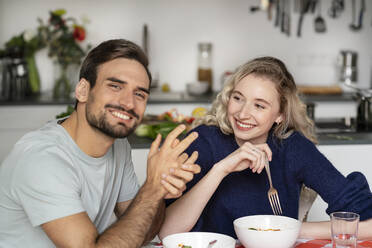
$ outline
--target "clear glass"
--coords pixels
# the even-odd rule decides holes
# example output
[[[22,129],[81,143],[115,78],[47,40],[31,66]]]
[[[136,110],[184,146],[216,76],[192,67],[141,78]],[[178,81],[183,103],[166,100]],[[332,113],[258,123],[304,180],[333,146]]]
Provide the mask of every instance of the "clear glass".
[[[357,238],[359,218],[360,218],[358,214],[350,212],[335,212],[331,214],[331,222],[332,244],[332,248],[357,248]]]
[[[210,43],[199,43],[198,46],[198,81],[207,82],[209,83],[208,91],[211,91],[213,82],[212,75],[212,44]]]

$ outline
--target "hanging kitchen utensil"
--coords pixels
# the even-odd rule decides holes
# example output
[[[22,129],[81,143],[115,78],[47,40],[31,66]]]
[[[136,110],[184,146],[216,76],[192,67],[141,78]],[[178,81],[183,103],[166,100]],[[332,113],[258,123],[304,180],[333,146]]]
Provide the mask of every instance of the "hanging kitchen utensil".
[[[322,33],[324,33],[326,30],[326,24],[324,19],[322,18],[321,13],[321,1],[319,1],[317,2],[318,6],[318,15],[314,20],[314,22],[315,32]]]
[[[274,0],[269,0],[269,4],[267,9],[268,19],[270,22],[272,18],[272,9],[274,4]]]
[[[350,26],[349,24],[350,29],[351,29],[356,26],[355,20],[356,18],[355,19],[356,13],[356,3],[355,1],[357,0],[352,0],[351,4],[352,6],[351,14],[352,18]]]
[[[331,6],[330,7],[328,11],[328,15],[332,18],[336,18],[340,16],[344,9],[344,0],[332,0]]]
[[[149,55],[148,52],[148,28],[147,24],[144,24],[143,28],[142,39],[142,47],[144,51],[144,52],[147,56]]]
[[[360,3],[360,8],[358,17],[355,16],[356,12],[355,0],[352,0],[352,15],[353,21],[351,25],[350,23],[350,29],[353,31],[360,31],[358,30],[362,29],[363,23],[363,17],[365,10],[365,0],[361,0]]]
[[[275,21],[274,23],[275,27],[279,26],[280,18],[280,0],[276,0],[275,5],[276,3],[275,10]]]
[[[281,1],[280,12],[280,31],[283,33],[285,33],[284,26],[285,19],[284,21],[285,13],[285,7],[287,0],[283,0]]]
[[[318,2],[319,1],[321,0],[311,0],[310,7],[310,9],[308,10],[310,10],[312,14],[314,14],[316,10],[316,6]]]
[[[299,17],[298,23],[297,36],[300,37],[301,37],[301,33],[303,20],[305,15],[309,10],[312,3],[312,0],[301,0],[301,11]]]
[[[284,4],[283,8],[284,8],[282,19],[283,17],[283,29],[282,29],[284,33],[288,36],[290,36],[290,5],[290,1],[288,0],[284,0]]]

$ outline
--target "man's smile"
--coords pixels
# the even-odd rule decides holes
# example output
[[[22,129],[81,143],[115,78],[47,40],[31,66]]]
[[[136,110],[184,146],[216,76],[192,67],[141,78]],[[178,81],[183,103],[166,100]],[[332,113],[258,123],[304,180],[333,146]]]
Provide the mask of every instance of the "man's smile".
[[[132,117],[128,115],[115,111],[110,112],[116,117],[117,117],[123,120],[127,120],[132,119]]]

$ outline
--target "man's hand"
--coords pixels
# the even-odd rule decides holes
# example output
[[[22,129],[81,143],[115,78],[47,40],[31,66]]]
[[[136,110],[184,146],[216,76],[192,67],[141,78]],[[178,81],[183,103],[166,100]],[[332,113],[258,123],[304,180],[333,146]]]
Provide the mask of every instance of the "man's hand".
[[[185,153],[181,154],[178,159],[178,168],[170,168],[170,173],[165,179],[161,181],[163,185],[168,192],[164,199],[176,198],[181,197],[182,193],[186,188],[186,183],[192,180],[194,175],[200,172],[200,166],[194,163],[198,157],[198,152],[194,151],[190,157]]]
[[[185,125],[179,125],[168,135],[160,149],[159,148],[161,140],[161,136],[159,134],[152,144],[150,150],[147,163],[147,178],[145,184],[151,184],[154,188],[162,185],[165,187],[159,187],[159,193],[163,198],[169,193],[172,195],[180,195],[185,188],[185,180],[191,180],[193,175],[192,171],[196,171],[200,170],[199,166],[193,164],[197,158],[197,153],[189,158],[183,153],[187,148],[199,135],[194,131],[181,141],[176,138],[186,129]],[[185,169],[181,169],[181,164],[185,164]],[[174,175],[169,176],[169,172]]]

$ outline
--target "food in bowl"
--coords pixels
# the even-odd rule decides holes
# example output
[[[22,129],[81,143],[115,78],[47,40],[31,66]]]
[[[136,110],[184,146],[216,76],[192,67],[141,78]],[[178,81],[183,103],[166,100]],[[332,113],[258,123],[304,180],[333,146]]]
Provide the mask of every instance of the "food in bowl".
[[[185,245],[181,244],[179,244],[178,247],[181,248],[192,248],[192,246]]]
[[[179,233],[166,236],[162,241],[164,248],[180,248],[183,244],[183,248],[189,247],[192,248],[206,248],[210,242],[215,240],[217,241],[213,244],[213,248],[235,248],[235,243],[236,243],[235,239],[227,235],[217,233],[205,232],[186,232],[184,233]]]
[[[251,228],[247,228],[250,230],[261,231],[280,231],[280,229],[275,229],[271,228],[265,229],[259,228],[255,228],[249,227]]]
[[[264,215],[254,215],[250,216],[247,216],[236,219],[233,223],[236,234],[240,242],[247,248],[287,248],[292,247],[295,243],[300,231],[301,226],[301,222],[296,219],[284,216]]]

